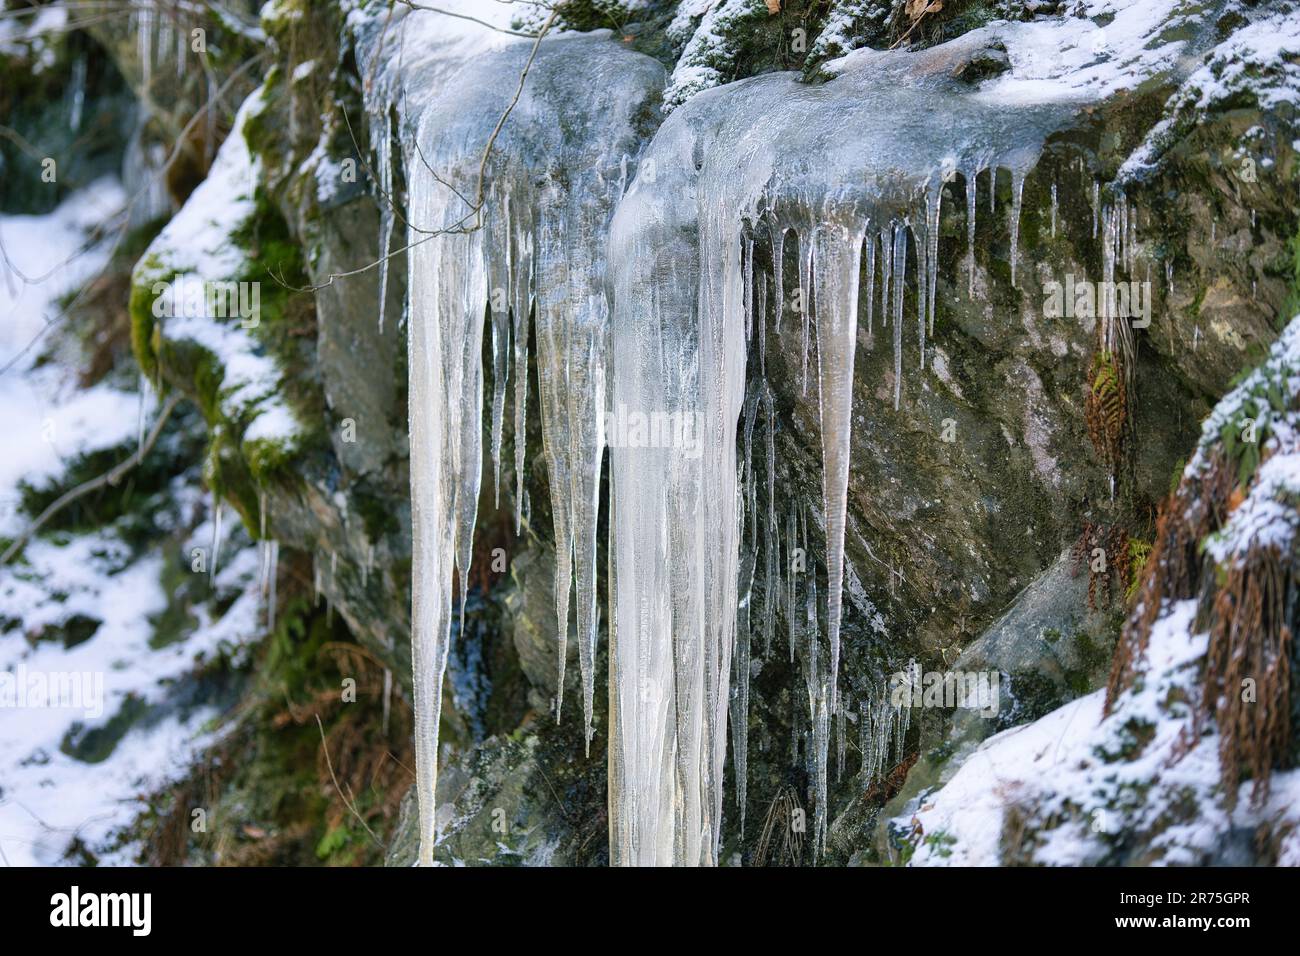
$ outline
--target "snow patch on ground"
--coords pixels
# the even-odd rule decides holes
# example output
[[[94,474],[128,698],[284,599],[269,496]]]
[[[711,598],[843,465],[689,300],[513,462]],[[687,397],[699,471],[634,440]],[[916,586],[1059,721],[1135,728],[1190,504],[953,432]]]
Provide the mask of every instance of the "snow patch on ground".
[[[0,375],[0,406],[5,412],[6,449],[0,457],[0,535],[15,535],[24,523],[17,514],[19,481],[37,485],[60,473],[72,457],[121,444],[136,431],[140,396],[103,384],[80,391],[73,371],[52,363],[35,367],[40,345],[17,358],[61,313],[60,301],[103,268],[112,244],[90,242],[86,231],[92,226],[109,220],[121,209],[126,199],[119,183],[106,178],[73,195],[50,214],[31,216],[0,216],[0,240],[6,261],[0,262],[0,364],[16,359],[14,366]]]

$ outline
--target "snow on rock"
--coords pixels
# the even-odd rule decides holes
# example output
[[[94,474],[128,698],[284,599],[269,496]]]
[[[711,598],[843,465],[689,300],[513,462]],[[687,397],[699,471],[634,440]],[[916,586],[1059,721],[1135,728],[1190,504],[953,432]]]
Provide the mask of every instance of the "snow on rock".
[[[1104,689],[1070,703],[1030,725],[1013,728],[984,741],[942,789],[921,794],[889,824],[894,843],[913,865],[1138,864],[1196,865],[1249,862],[1254,851],[1240,843],[1243,834],[1271,833],[1279,862],[1300,858],[1299,770],[1273,773],[1266,800],[1258,806],[1243,797],[1255,784],[1246,780],[1237,793],[1224,792],[1219,732],[1212,719],[1191,720],[1202,696],[1209,635],[1197,625],[1198,599],[1166,602],[1155,622],[1134,678],[1104,714]],[[1212,449],[1223,452],[1226,434],[1254,421],[1263,460],[1249,480],[1249,494],[1229,512],[1226,524],[1202,542],[1205,554],[1219,569],[1267,548],[1294,562],[1300,495],[1300,415],[1300,317],[1296,317],[1273,346],[1268,358],[1220,401],[1204,425],[1202,440],[1184,475],[1193,480],[1207,469]]]
[[[149,307],[161,326],[162,339],[194,342],[212,355],[222,371],[219,401],[224,419],[235,421],[251,419],[249,429],[255,437],[289,444],[300,430],[281,394],[280,371],[252,332],[261,321],[260,304],[263,291],[256,283],[240,281],[248,271],[248,255],[236,240],[236,232],[254,213],[254,195],[259,173],[244,136],[244,122],[261,105],[260,91],[255,91],[242,105],[208,175],[150,245],[137,266],[132,283],[149,294]]]
[[[1244,95],[1251,97],[1261,110],[1272,111],[1288,105],[1292,108],[1300,106],[1300,19],[1293,4],[1287,3],[1285,9],[1253,13],[1258,18],[1237,30],[1212,50],[1202,65],[1188,76],[1166,104],[1163,118],[1148,134],[1121,168],[1117,178],[1120,183],[1142,178],[1156,168],[1166,149],[1176,141],[1180,132],[1199,122],[1205,114]],[[1253,14],[1249,8],[1243,8],[1242,14]]]
[[[743,20],[771,16],[765,0],[716,0],[711,3],[688,2],[681,4],[668,30],[670,38],[689,35],[664,95],[664,111],[670,112],[701,91],[720,85],[729,78],[724,71],[735,58],[737,51],[732,33]]]
[[[169,604],[160,579],[165,561],[188,561],[188,555],[149,553],[136,557],[111,529],[62,540],[37,539],[24,550],[25,564],[0,569],[0,619],[7,627],[0,635],[0,732],[0,863],[15,865],[60,865],[77,839],[103,863],[130,863],[132,848],[116,846],[115,831],[133,822],[144,796],[177,778],[212,740],[215,707],[187,705],[182,688],[189,673],[216,655],[233,653],[259,636],[257,594],[250,586],[257,569],[255,550],[243,540],[215,581],[212,606],[230,604],[218,615],[206,604],[196,605],[197,624],[178,641],[155,646],[155,619]],[[174,498],[184,508],[183,489]]]

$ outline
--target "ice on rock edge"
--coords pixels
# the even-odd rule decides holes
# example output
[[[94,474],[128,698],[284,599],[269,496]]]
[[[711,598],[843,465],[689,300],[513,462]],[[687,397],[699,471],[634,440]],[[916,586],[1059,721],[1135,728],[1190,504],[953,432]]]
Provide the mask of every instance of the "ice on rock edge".
[[[829,718],[836,716],[843,586],[854,578],[843,554],[853,363],[858,315],[865,306],[870,329],[878,276],[882,326],[893,320],[895,402],[903,398],[904,293],[915,290],[920,368],[936,310],[938,220],[943,182],[964,176],[973,237],[975,174],[1007,168],[1012,184],[1010,238],[1015,263],[1021,186],[1047,135],[1077,108],[1171,66],[1182,45],[1162,35],[1183,3],[1157,0],[1138,9],[1084,11],[1111,15],[1111,45],[1098,53],[1087,18],[992,26],[922,54],[860,51],[828,65],[830,84],[803,87],[789,74],[772,74],[697,94],[661,129],[610,234],[613,333],[601,333],[603,301],[602,264],[604,218],[636,163],[638,146],[582,152],[609,131],[609,105],[627,103],[625,75],[610,83],[537,78],[557,43],[592,42],[550,37],[487,166],[482,221],[472,232],[436,234],[463,217],[480,191],[472,173],[531,44],[452,19],[395,8],[390,18],[354,9],[349,15],[371,114],[393,108],[410,184],[411,339],[417,773],[424,861],[431,855],[438,708],[450,630],[452,573],[468,561],[482,470],[483,323],[492,322],[491,458],[499,477],[506,382],[515,367],[516,480],[521,482],[530,306],[536,308],[541,417],[558,541],[556,612],[567,625],[571,575],[577,578],[579,632],[588,710],[594,630],[594,477],[600,461],[605,375],[613,382],[610,405],[699,422],[701,456],[666,448],[619,449],[611,458],[610,785],[611,858],[620,863],[716,863],[728,703],[742,722],[747,680],[731,695],[731,655],[748,662],[758,524],[755,470],[739,471],[735,449],[740,412],[751,394],[750,428],[763,401],[771,443],[770,390],[752,391],[745,379],[746,349],[756,340],[764,376],[768,284],[755,259],[755,238],[765,231],[775,252],[772,299],[779,335],[786,309],[782,246],[797,254],[802,377],[815,388],[824,435],[822,525],[826,528],[827,650],[822,652],[813,573],[803,594],[813,602],[809,632],[799,639],[794,575],[786,580],[791,643],[802,648],[814,729],[820,839],[824,832]],[[1006,41],[1012,71],[974,88],[950,77],[951,57],[995,39]],[[769,510],[762,537],[769,594],[781,547],[776,516]],[[779,593],[761,610],[765,652],[770,645]],[[662,88],[662,72],[647,60],[643,98]],[[555,119],[566,111],[599,119],[589,130]],[[559,178],[577,169],[594,173],[579,190]],[[736,767],[744,774],[746,735],[736,726]],[[862,289],[855,278],[862,257],[871,265]],[[520,521],[529,508],[521,483],[516,494]],[[923,129],[905,118],[938,113]],[[585,374],[570,381],[576,355]]]
[[[603,34],[548,38],[538,45],[523,86],[518,81],[533,51],[532,41],[513,41],[468,56],[463,46],[443,43],[447,58],[379,78],[379,92],[393,98],[412,127],[403,159],[409,182],[409,353],[413,536],[413,662],[416,748],[422,863],[432,863],[438,724],[451,630],[453,569],[459,569],[463,608],[482,473],[483,342],[485,313],[490,316],[493,340],[492,458],[494,475],[499,477],[506,384],[512,365],[516,383],[516,470],[522,483],[529,317],[534,316],[543,441],[557,542],[556,601],[560,635],[558,688],[562,698],[570,595],[575,594],[586,739],[592,735],[596,617],[596,526],[604,432],[609,317],[604,285],[604,239],[610,216],[626,182],[628,158],[637,156],[642,136],[638,126],[663,86],[665,72],[652,59],[624,50]],[[484,150],[506,109],[511,108],[483,170],[481,211],[476,208]]]
[[[613,294],[613,402],[701,421],[703,454],[696,459],[661,449],[620,449],[611,459],[615,498],[612,535],[619,571],[614,610],[619,642],[611,652],[620,740],[611,750],[610,796],[622,806],[611,852],[619,863],[715,863],[720,830],[723,747],[732,648],[738,646],[738,573],[753,574],[742,555],[737,499],[736,429],[744,398],[748,330],[760,328],[746,231],[765,227],[772,240],[778,314],[785,285],[783,250],[796,243],[804,368],[816,333],[816,387],[823,438],[823,497],[827,534],[826,664],[817,664],[816,579],[809,575],[810,621],[805,668],[814,730],[819,845],[824,836],[829,718],[836,713],[855,345],[860,310],[859,265],[864,254],[873,266],[867,294],[874,297],[876,236],[881,250],[881,313],[893,322],[896,403],[903,389],[903,304],[909,276],[916,292],[921,365],[926,331],[932,324],[940,189],[956,170],[970,183],[981,168],[1008,167],[1017,188],[1067,110],[1052,103],[1009,109],[978,98],[923,56],[862,50],[840,61],[836,78],[823,86],[801,85],[792,74],[770,74],[700,93],[671,115],[653,139],[642,165],[656,174],[638,176],[617,210],[610,238]],[[900,125],[896,117],[932,113],[939,103],[943,121]]]

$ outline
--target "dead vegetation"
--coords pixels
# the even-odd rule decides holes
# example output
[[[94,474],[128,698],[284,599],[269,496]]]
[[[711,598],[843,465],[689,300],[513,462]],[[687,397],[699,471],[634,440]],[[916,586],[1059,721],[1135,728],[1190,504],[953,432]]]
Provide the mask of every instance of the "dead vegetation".
[[[1199,697],[1193,701],[1192,716],[1184,735],[1184,750],[1196,744],[1212,719],[1218,732],[1223,794],[1229,807],[1235,805],[1240,781],[1253,780],[1252,801],[1258,805],[1267,797],[1270,772],[1291,765],[1293,629],[1300,605],[1294,550],[1255,541],[1243,556],[1219,566],[1203,551],[1206,538],[1223,527],[1248,495],[1250,478],[1242,485],[1237,467],[1218,448],[1208,451],[1205,467],[1186,476],[1161,509],[1154,546],[1140,584],[1138,600],[1117,645],[1107,689],[1106,712],[1110,714],[1119,696],[1139,679],[1154,624],[1173,602],[1191,599],[1198,601],[1197,628],[1208,630],[1209,638]]]

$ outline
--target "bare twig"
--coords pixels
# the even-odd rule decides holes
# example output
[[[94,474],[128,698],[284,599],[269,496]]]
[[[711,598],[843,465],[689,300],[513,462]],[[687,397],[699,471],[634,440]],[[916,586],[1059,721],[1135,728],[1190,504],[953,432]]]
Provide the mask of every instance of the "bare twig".
[[[469,233],[481,228],[481,214],[484,202],[486,167],[495,141],[518,102],[541,41],[555,23],[559,10],[554,8],[536,35],[518,34],[535,38],[529,56],[521,72],[514,95],[500,117],[486,143],[478,167],[476,199],[466,214],[451,226],[437,230],[427,230],[408,222],[404,216],[398,214],[412,231],[423,234],[421,238],[355,269],[329,274],[320,283],[303,287],[295,287],[288,284],[280,277],[271,272],[272,278],[285,288],[300,293],[319,291],[333,285],[334,281],[370,271],[389,259],[405,253],[410,249],[440,235]],[[417,142],[416,149],[421,161],[437,181],[453,191],[464,201],[468,202],[465,197],[432,169]],[[412,4],[412,8],[447,13],[441,10]],[[465,227],[470,218],[476,219],[474,225]],[[396,206],[389,197],[385,197],[396,212]],[[351,133],[351,124],[345,113],[345,120]]]
[[[107,472],[68,491],[53,502],[14,540],[0,557],[0,566],[7,564],[24,546],[37,531],[56,514],[69,504],[105,486],[115,486],[125,474],[140,464],[157,441],[165,424],[181,397],[179,393],[173,393],[164,404],[146,441],[130,456]]]
[[[498,27],[487,21],[465,14],[455,12],[441,8],[414,2],[410,0],[395,0],[417,11],[424,11],[437,13],[456,18],[470,21],[497,32],[525,38],[538,38],[547,31],[545,26],[539,34],[534,34]],[[554,18],[555,14],[553,10],[550,20]]]
[[[381,848],[385,846],[356,809],[354,804],[345,794],[336,777],[330,756],[322,721],[318,714],[314,714],[321,737],[323,751],[330,776],[339,795],[346,807],[356,818],[375,843]]]

